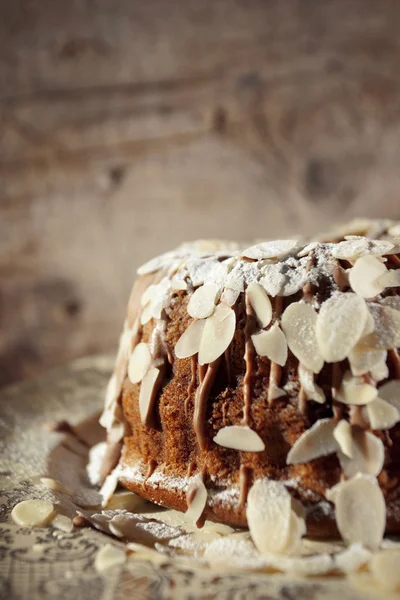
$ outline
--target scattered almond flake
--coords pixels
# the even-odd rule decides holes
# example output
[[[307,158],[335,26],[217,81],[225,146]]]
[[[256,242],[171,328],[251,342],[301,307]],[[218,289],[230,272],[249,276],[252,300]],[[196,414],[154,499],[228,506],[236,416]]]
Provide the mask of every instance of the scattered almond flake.
[[[250,247],[241,252],[241,256],[252,259],[259,260],[273,258],[283,258],[299,249],[303,245],[297,240],[279,240],[277,241],[269,241],[260,243]]]
[[[344,455],[350,458],[353,458],[353,447],[352,428],[349,422],[343,419],[337,423],[337,425],[333,431],[333,435],[340,449]]]
[[[400,269],[396,270],[385,270],[382,275],[378,277],[376,284],[384,289],[386,288],[399,287],[400,285]]]
[[[304,519],[293,510],[292,498],[286,487],[280,482],[264,478],[256,480],[248,495],[246,514],[249,528],[254,543],[261,554],[271,553],[276,554],[289,553],[297,547],[301,538],[306,532]]]
[[[107,506],[111,499],[118,485],[119,479],[119,471],[117,467],[107,476],[99,492],[103,499],[102,504],[103,507]]]
[[[112,406],[117,400],[120,393],[120,387],[118,383],[118,379],[114,373],[109,380],[107,386],[105,398],[105,408]]]
[[[119,423],[113,423],[108,429],[107,434],[107,438],[110,443],[117,443],[122,440],[125,434],[125,423],[121,422]]]
[[[148,344],[144,342],[140,342],[142,343],[137,344],[129,360],[128,369],[128,375],[131,383],[139,383],[143,378],[146,373],[150,367],[152,358],[150,352]]]
[[[381,282],[381,277],[387,273],[386,266],[378,259],[371,255],[366,255],[357,259],[353,267],[349,272],[349,283],[354,292],[365,298],[372,298],[380,294],[385,288],[385,284]]]
[[[301,503],[292,497],[291,504],[292,509],[290,519],[290,529],[286,553],[291,554],[297,553],[300,549],[302,537],[306,534],[305,510]]]
[[[278,323],[274,323],[272,327],[268,330],[251,336],[252,341],[256,351],[259,356],[266,356],[273,362],[278,364],[281,366],[285,366],[288,355],[288,349],[285,336],[280,328]]]
[[[139,398],[139,410],[142,423],[145,424],[151,411],[153,405],[155,393],[157,392],[158,387],[158,383],[161,377],[161,371],[154,367],[148,370],[141,383]]]
[[[291,257],[284,261],[274,264],[268,263],[262,266],[261,273],[263,275],[259,282],[271,297],[282,296],[286,297],[294,295],[302,288],[311,274],[307,270],[307,257],[299,260]]]
[[[325,402],[326,398],[324,393],[321,387],[316,384],[313,371],[312,371],[306,367],[301,363],[299,363],[298,371],[299,379],[301,385],[305,393],[308,400],[312,400],[321,404]]]
[[[294,464],[307,463],[316,458],[334,453],[338,450],[338,445],[333,435],[336,423],[333,419],[325,418],[317,421],[312,427],[301,434],[292,447],[287,456],[286,464]]]
[[[383,495],[376,480],[364,475],[358,474],[354,478],[337,484],[333,499],[336,510],[336,522],[340,533],[346,543],[351,544],[358,543],[371,550],[378,548],[383,538],[386,522],[386,507]]]
[[[134,511],[145,502],[141,497],[136,494],[126,490],[115,492],[107,505],[107,509],[112,510],[121,510]]]
[[[384,550],[372,556],[372,560],[369,564],[369,569],[375,581],[381,588],[387,592],[396,591],[400,591],[400,550],[390,549],[392,550]]]
[[[388,350],[394,348],[400,347],[400,311],[387,306],[374,303],[370,303],[369,307],[375,322],[375,331],[367,336],[363,337],[362,342],[365,346],[377,349],[384,349]]]
[[[126,560],[126,556],[125,551],[121,548],[111,544],[106,544],[96,554],[94,562],[94,566],[97,572],[101,574],[105,571],[117,566],[124,564]]]
[[[197,474],[191,478],[186,496],[187,497],[188,507],[185,516],[196,523],[201,518],[207,503],[207,489],[205,485],[201,474]]]
[[[140,321],[141,325],[144,325],[150,321],[152,317],[152,308],[151,303],[148,303],[142,310],[140,317]]]
[[[382,305],[388,306],[393,309],[400,311],[400,296],[389,296],[384,298],[379,301]]]
[[[384,461],[384,446],[381,440],[373,434],[362,430],[353,426],[352,431],[353,444],[352,449],[352,458],[347,457],[344,453],[338,450],[337,454],[339,459],[340,464],[346,477],[354,477],[357,473],[361,473],[374,476],[378,476],[383,467]]]
[[[181,269],[178,273],[171,278],[171,287],[173,290],[180,291],[185,291],[189,289],[189,286],[186,279],[186,278],[190,277],[186,269]]]
[[[180,337],[175,347],[175,356],[179,359],[187,358],[199,352],[202,335],[206,320],[202,319],[203,320],[198,320],[191,323]]]
[[[89,453],[89,459],[86,468],[86,470],[90,483],[95,486],[101,484],[102,478],[100,474],[103,461],[105,453],[107,449],[107,442],[100,442],[90,448]]]
[[[280,388],[273,382],[271,382],[269,386],[268,393],[268,401],[272,401],[276,399],[287,395],[285,390]]]
[[[241,292],[227,288],[225,288],[222,293],[221,296],[220,301],[225,304],[231,307],[235,305],[239,297]]]
[[[215,303],[218,292],[217,286],[213,284],[204,284],[204,285],[195,290],[190,298],[187,309],[190,316],[194,318],[201,319],[205,318],[211,315],[215,308]]]
[[[260,264],[241,260],[238,260],[231,271],[226,279],[227,282],[233,281],[233,283],[228,285],[229,287],[233,286],[243,288],[239,290],[243,292],[245,288],[245,285],[247,285],[254,281],[258,280],[260,273]],[[226,283],[223,284],[227,287]]]
[[[73,491],[59,481],[52,478],[45,477],[41,477],[40,482],[48,489],[68,495],[73,495]]]
[[[352,374],[355,376],[360,376],[368,373],[376,366],[386,362],[387,358],[387,352],[384,350],[377,350],[369,348],[363,345],[361,341],[353,347],[348,357]]]
[[[387,382],[381,386],[378,390],[378,394],[381,399],[385,400],[395,407],[400,411],[400,380],[392,380]]]
[[[343,377],[341,386],[337,394],[337,400],[345,404],[354,405],[364,405],[373,401],[378,395],[378,391],[375,386],[365,383],[363,377],[356,377],[352,375],[350,371],[347,371]]]
[[[266,265],[263,269],[263,276],[260,281],[260,283],[264,288],[269,295],[273,297],[283,294],[282,293],[283,288],[286,282],[286,276],[282,273],[281,268],[282,270],[281,263],[277,265]]]
[[[68,517],[64,515],[58,514],[53,518],[51,523],[53,527],[60,530],[65,532],[66,533],[70,533],[73,531],[74,527],[71,519]]]
[[[272,307],[271,302],[263,287],[259,283],[253,282],[248,285],[246,291],[246,295],[253,309],[261,328],[267,327],[270,323],[272,318]]]
[[[319,351],[316,334],[317,313],[311,305],[299,302],[296,302],[289,305],[284,312],[282,316],[282,328],[286,337],[287,343],[291,351],[300,362],[315,373],[319,373],[323,366],[324,361]]]
[[[388,228],[388,231],[389,235],[395,237],[400,236],[400,222],[393,224]]]
[[[354,543],[344,550],[335,555],[334,558],[335,567],[343,573],[350,573],[357,572],[368,564],[373,556],[371,552],[365,548],[361,543]]]
[[[221,428],[213,439],[215,443],[221,446],[247,452],[262,452],[265,448],[265,444],[258,434],[248,426],[244,426],[233,425]]]
[[[32,528],[37,527],[42,527],[51,521],[55,513],[54,505],[49,500],[29,499],[20,502],[12,508],[11,517],[14,523],[22,527]]]
[[[141,296],[140,301],[141,308],[142,307],[144,307],[151,302],[152,299],[154,294],[155,294],[157,289],[156,285],[152,284],[145,289],[145,290]]]
[[[162,314],[163,309],[167,308],[169,306],[171,297],[171,289],[170,280],[168,277],[164,277],[157,285],[150,304],[151,312],[151,317],[155,319],[160,319]]]
[[[357,343],[362,335],[368,318],[368,309],[365,300],[359,296],[353,293],[338,293],[323,303],[316,322],[316,337],[320,353],[326,362],[339,362],[346,358],[352,349]]]
[[[395,245],[389,241],[383,240],[374,240],[363,237],[354,237],[335,245],[332,250],[332,255],[336,258],[352,261],[356,260],[362,256],[366,255],[383,256],[391,253]]]
[[[212,316],[208,317],[204,326],[199,349],[198,359],[200,365],[209,364],[221,356],[229,346],[234,336],[236,323],[236,316],[234,310],[220,303],[216,308]]]
[[[378,397],[372,402],[366,406],[367,418],[371,426],[371,429],[376,430],[391,429],[396,423],[400,421],[400,414],[398,409],[385,400]]]

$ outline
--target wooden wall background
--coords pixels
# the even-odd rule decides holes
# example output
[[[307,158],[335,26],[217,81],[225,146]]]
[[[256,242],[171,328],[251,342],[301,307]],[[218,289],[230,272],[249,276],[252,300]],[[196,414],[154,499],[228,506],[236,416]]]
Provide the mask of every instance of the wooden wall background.
[[[56,363],[114,346],[123,318],[126,300],[136,267],[147,258],[184,240],[209,236],[244,239],[316,230],[356,215],[400,217],[400,2],[385,0],[73,0],[0,0],[0,384],[32,375]]]

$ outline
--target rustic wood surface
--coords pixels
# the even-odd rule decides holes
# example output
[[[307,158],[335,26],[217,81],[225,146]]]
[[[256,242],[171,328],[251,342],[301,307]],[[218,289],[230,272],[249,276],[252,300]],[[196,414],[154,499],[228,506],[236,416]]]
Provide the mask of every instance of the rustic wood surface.
[[[34,374],[50,365],[115,345],[135,269],[143,260],[188,238],[215,237],[246,239],[313,231],[357,215],[400,217],[400,36],[400,2],[389,0],[275,0],[97,0],[0,0],[0,384]]]

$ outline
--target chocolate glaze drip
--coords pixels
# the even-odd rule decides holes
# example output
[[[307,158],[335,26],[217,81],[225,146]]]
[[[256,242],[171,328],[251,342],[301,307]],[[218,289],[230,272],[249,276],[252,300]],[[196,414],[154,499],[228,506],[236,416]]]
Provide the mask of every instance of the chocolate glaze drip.
[[[356,426],[362,429],[368,429],[369,425],[368,421],[364,418],[362,410],[363,407],[359,405],[352,405],[349,410],[349,421],[352,426]]]
[[[394,379],[400,379],[400,357],[397,349],[392,349],[388,351],[388,358],[389,368],[393,371]]]
[[[221,360],[221,356],[208,365],[205,375],[199,387],[196,392],[195,399],[195,404],[193,424],[200,450],[204,451],[207,446],[207,438],[205,428],[205,420],[207,400],[208,398],[216,378]]]
[[[270,366],[269,384],[268,395],[268,401],[270,405],[273,402],[272,397],[272,391],[275,386],[279,387],[281,380],[282,373],[282,369],[280,365],[271,361]],[[282,313],[283,307],[283,297],[277,296],[275,299],[274,314],[275,312],[275,320],[279,319]]]
[[[204,379],[207,372],[208,365],[206,364],[204,365],[199,365],[199,380],[200,384],[202,383]]]
[[[343,418],[344,412],[344,405],[340,402],[336,400],[338,391],[341,385],[343,376],[340,363],[333,363],[332,366],[331,385],[332,407],[334,419],[338,421]]]
[[[303,287],[302,292],[303,290],[303,298],[308,302],[312,302],[314,295],[314,284],[308,280]],[[316,266],[317,262],[315,251],[311,250],[308,256],[306,268],[306,271],[309,272]]]
[[[339,291],[344,291],[348,286],[348,282],[344,271],[339,262],[338,261],[333,270],[333,278],[339,289]]]
[[[191,357],[191,379],[188,387],[187,396],[185,402],[184,409],[185,407],[185,414],[188,415],[189,404],[191,399],[191,396],[194,390],[196,384],[197,364],[197,354],[196,354]]]
[[[230,386],[232,381],[231,373],[230,354],[230,347],[228,347],[224,353],[225,364],[227,377],[227,382],[228,386]]]
[[[190,461],[188,465],[187,473],[187,477],[191,477],[193,474],[195,467],[195,463],[194,461]]]
[[[151,477],[155,470],[157,466],[157,464],[156,460],[152,459],[150,459],[145,476],[145,479],[144,484],[146,484],[147,480]]]
[[[307,407],[307,396],[303,387],[301,385],[298,397],[298,408],[300,412],[302,414],[306,413]]]
[[[254,347],[250,336],[254,333],[255,325],[255,320],[252,308],[246,293],[245,306],[246,313],[245,334],[245,354],[244,356],[246,367],[243,383],[244,404],[243,417],[242,423],[248,426],[250,421],[250,414],[252,390],[251,386],[254,367]]]
[[[244,507],[246,503],[249,489],[249,483],[250,468],[245,466],[241,464],[239,474],[239,485],[240,493],[239,506]]]
[[[387,257],[390,263],[398,268],[400,268],[400,258],[396,255],[392,254]]]

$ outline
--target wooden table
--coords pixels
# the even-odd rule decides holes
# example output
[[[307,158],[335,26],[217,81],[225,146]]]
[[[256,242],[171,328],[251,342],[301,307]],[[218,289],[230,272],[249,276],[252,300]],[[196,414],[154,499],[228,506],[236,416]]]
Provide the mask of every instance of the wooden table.
[[[357,215],[399,217],[400,149],[400,4],[389,0],[280,0],[96,0],[12,0],[2,0],[0,12],[0,383],[28,376],[52,364],[109,347],[116,341],[135,268],[149,257],[189,238],[214,237],[245,239],[314,231]]]

